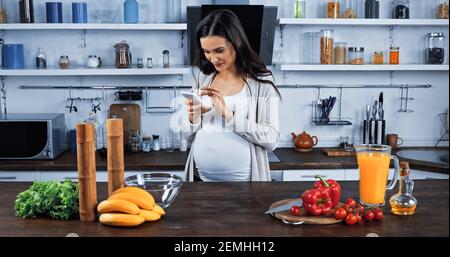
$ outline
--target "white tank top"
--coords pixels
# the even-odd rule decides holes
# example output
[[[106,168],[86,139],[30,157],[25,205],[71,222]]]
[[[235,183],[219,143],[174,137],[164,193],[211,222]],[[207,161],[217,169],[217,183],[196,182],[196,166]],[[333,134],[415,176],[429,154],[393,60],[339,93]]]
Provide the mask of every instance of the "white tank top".
[[[203,119],[202,127],[196,134],[196,141],[194,149],[194,160],[199,173],[200,178],[204,181],[250,181],[251,168],[250,143],[229,128],[225,127],[225,120],[212,110],[213,114],[207,113],[205,117],[214,117]],[[248,113],[247,105],[248,106],[246,90],[247,90],[245,85],[242,90],[237,94],[230,96],[224,96],[224,100],[228,109],[236,111],[236,115],[247,117]]]

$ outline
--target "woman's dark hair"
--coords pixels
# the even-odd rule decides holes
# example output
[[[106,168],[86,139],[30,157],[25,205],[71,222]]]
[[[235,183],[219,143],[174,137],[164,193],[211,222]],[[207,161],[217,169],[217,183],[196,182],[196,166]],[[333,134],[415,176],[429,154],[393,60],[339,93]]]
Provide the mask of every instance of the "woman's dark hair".
[[[243,78],[249,77],[259,82],[271,84],[281,98],[280,94],[274,83],[270,80],[261,79],[258,77],[267,76],[273,76],[272,72],[266,68],[266,66],[256,52],[252,49],[239,19],[232,11],[225,9],[216,10],[208,14],[198,25],[196,31],[196,53],[194,61],[194,65],[198,67],[204,74],[208,75],[216,71],[214,65],[206,59],[201,46],[200,41],[201,38],[211,36],[219,36],[224,38],[232,44],[236,53],[236,61],[235,63],[238,74]]]

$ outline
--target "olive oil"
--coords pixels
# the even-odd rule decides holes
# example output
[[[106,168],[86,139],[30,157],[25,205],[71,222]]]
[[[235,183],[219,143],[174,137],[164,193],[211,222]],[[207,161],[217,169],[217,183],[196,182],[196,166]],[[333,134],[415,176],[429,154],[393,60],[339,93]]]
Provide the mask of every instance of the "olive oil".
[[[396,215],[414,215],[417,205],[417,200],[412,195],[414,184],[413,180],[410,177],[410,171],[408,162],[401,162],[401,168],[399,180],[399,192],[391,197],[389,201],[391,208],[391,212]]]

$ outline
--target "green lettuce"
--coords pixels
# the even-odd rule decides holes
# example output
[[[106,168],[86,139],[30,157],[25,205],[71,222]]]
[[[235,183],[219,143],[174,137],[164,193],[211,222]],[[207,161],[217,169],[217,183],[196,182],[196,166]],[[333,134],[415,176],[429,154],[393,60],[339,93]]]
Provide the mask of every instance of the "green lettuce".
[[[71,219],[79,214],[79,204],[78,185],[70,180],[66,180],[63,182],[52,181],[40,182],[35,181],[28,190],[25,191],[18,194],[15,203],[16,216],[27,218],[49,217],[54,219],[63,220]]]

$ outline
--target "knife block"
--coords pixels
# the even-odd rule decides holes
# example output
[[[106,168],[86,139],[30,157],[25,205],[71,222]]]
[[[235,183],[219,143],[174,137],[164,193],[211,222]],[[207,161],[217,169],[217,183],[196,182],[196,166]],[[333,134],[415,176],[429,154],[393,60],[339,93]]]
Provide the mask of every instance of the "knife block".
[[[384,120],[364,120],[363,123],[363,144],[381,144],[385,145],[386,143],[386,121]]]

